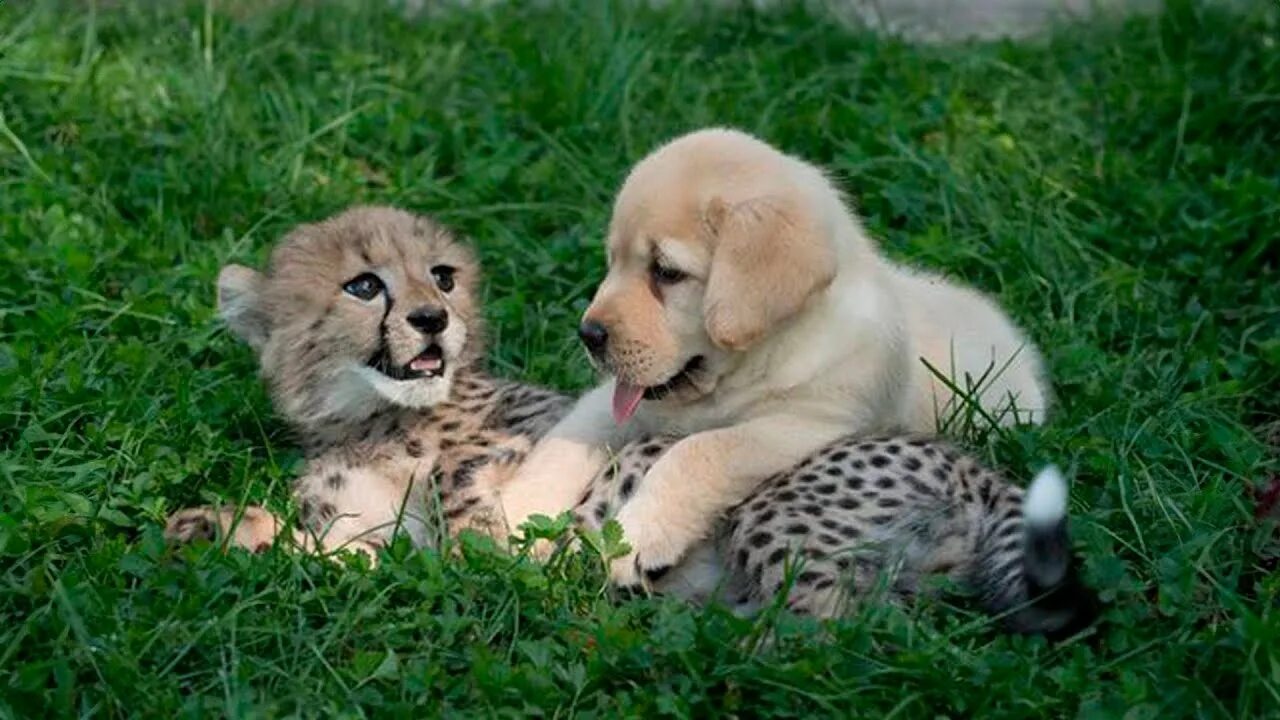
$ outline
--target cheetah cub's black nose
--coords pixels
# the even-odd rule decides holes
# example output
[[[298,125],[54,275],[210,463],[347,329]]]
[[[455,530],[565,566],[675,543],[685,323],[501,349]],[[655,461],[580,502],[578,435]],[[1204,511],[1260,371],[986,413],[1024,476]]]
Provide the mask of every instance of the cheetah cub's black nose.
[[[445,330],[448,325],[448,315],[446,310],[438,307],[425,306],[416,309],[407,315],[407,321],[415,328],[425,334],[436,334]]]
[[[603,325],[595,321],[585,321],[580,325],[578,333],[581,340],[590,353],[594,355],[600,355],[605,349],[608,338],[608,331]]]

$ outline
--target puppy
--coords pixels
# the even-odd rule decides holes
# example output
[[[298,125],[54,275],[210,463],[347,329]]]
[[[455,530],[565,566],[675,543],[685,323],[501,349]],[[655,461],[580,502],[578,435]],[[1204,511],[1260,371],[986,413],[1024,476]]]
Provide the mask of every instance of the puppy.
[[[722,513],[744,499],[763,479],[786,469],[841,435],[901,432],[935,434],[940,419],[959,405],[951,386],[962,388],[993,422],[1041,421],[1048,402],[1037,351],[996,305],[979,293],[883,258],[835,187],[818,168],[737,130],[709,129],[683,136],[654,151],[630,172],[617,198],[608,233],[608,271],[581,323],[580,336],[593,358],[613,378],[586,394],[534,450],[501,495],[512,528],[533,514],[555,515],[573,506],[612,449],[641,434],[672,433],[685,437],[655,463],[617,518],[633,551],[612,566],[613,580],[627,586],[662,573],[709,533]]]

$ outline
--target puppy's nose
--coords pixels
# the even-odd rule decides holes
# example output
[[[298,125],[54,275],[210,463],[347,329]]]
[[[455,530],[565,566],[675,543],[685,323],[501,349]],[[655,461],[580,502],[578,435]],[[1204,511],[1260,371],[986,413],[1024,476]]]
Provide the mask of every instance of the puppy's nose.
[[[415,328],[425,334],[436,334],[445,330],[448,325],[448,314],[444,308],[429,306],[425,306],[416,309],[407,315],[407,321]]]
[[[608,338],[608,331],[601,323],[589,320],[584,322],[580,325],[578,333],[581,340],[591,354],[595,355],[600,355],[605,349]]]

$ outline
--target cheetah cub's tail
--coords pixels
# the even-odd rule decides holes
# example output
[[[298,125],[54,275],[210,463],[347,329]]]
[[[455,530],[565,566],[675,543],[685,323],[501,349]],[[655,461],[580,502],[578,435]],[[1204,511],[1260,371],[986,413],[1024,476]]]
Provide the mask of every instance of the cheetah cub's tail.
[[[1078,633],[1093,623],[1100,611],[1097,595],[1080,580],[1068,532],[1068,484],[1056,466],[1049,466],[1038,474],[1024,493],[1019,511],[1008,513],[991,527],[984,540],[978,569],[980,585],[985,588],[989,609],[1001,615],[1010,630],[1023,633],[1043,634],[1051,638],[1064,638]]]

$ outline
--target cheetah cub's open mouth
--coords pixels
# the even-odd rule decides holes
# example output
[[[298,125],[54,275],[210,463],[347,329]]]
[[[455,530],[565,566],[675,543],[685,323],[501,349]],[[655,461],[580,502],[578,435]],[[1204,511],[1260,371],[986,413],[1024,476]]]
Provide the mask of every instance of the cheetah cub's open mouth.
[[[438,344],[432,344],[408,363],[407,367],[410,373],[415,373],[422,377],[437,377],[443,374],[445,367],[445,362],[442,349]]]
[[[388,351],[383,347],[367,362],[368,366],[393,380],[408,381],[426,378],[438,378],[444,375],[446,364],[443,348],[437,343],[433,343],[403,365],[392,365]]]

